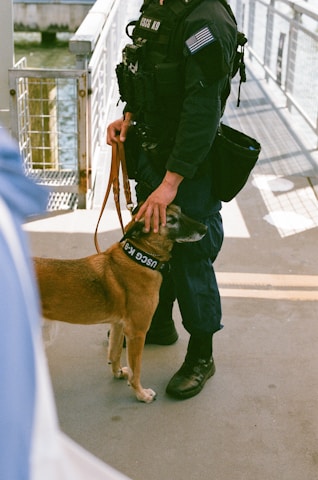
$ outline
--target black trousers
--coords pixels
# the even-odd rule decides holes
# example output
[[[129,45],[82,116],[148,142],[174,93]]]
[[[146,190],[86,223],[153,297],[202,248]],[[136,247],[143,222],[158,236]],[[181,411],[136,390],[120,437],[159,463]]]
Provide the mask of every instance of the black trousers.
[[[179,205],[185,214],[207,225],[208,231],[204,238],[197,242],[175,244],[172,252],[171,271],[163,280],[158,308],[155,317],[171,315],[173,301],[177,299],[184,327],[191,334],[207,333],[212,334],[221,329],[221,318],[222,314],[220,297],[213,264],[221,248],[224,234],[222,220],[220,213],[221,202],[214,198],[211,185],[210,175],[206,175],[193,179],[184,179],[179,188],[177,196],[174,202]],[[145,154],[141,153],[138,160],[136,191],[138,201],[145,200],[151,191],[155,189],[162,181],[162,175],[155,170]]]

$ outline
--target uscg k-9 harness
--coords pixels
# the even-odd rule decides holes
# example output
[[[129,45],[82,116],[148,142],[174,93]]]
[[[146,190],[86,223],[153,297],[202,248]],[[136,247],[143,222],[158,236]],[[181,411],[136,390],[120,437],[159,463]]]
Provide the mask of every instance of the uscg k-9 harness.
[[[122,61],[116,69],[121,100],[126,103],[125,111],[133,112],[136,125],[135,129],[141,146],[144,150],[154,155],[159,152],[169,151],[174,141],[174,137],[177,127],[184,93],[183,89],[184,67],[187,56],[196,55],[203,69],[207,69],[207,76],[211,82],[227,75],[229,79],[228,86],[222,99],[223,109],[230,90],[230,81],[239,68],[241,75],[241,81],[245,81],[243,50],[239,50],[233,58],[226,59],[223,51],[222,34],[218,30],[218,24],[212,30],[210,25],[203,26],[193,35],[184,42],[182,29],[184,20],[203,0],[166,0],[164,7],[160,5],[158,0],[146,0],[141,8],[141,15],[137,21],[131,22],[126,26],[126,32],[133,42],[124,46]],[[227,23],[229,30],[237,32],[235,18],[226,0],[210,0],[223,5],[224,13],[222,20]],[[239,34],[237,43],[243,46],[246,41],[244,35]]]

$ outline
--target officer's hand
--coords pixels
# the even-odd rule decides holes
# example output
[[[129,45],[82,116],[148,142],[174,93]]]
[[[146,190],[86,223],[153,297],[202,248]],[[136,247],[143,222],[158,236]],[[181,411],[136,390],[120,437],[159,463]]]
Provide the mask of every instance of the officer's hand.
[[[128,130],[132,124],[133,115],[129,112],[126,112],[123,118],[118,119],[108,125],[107,130],[107,144],[111,146],[113,141],[117,142],[116,136],[119,134],[120,136],[120,141],[123,142],[126,140]]]
[[[178,188],[183,179],[181,175],[174,173],[168,171],[165,176],[162,182],[157,189],[152,192],[140,208],[135,218],[136,222],[137,221],[144,217],[145,223],[145,231],[150,231],[151,227],[156,234],[159,230],[159,225],[166,225],[166,209],[169,204],[173,202],[177,194]]]

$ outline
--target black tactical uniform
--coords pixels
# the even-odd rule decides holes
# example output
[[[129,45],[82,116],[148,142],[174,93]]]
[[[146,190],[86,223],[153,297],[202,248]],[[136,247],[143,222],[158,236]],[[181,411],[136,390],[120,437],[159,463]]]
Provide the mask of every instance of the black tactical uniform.
[[[175,378],[167,391],[181,398],[191,397],[201,390],[207,378],[214,373],[212,354],[212,334],[220,329],[221,311],[219,292],[212,264],[221,248],[223,237],[222,219],[220,215],[221,203],[212,193],[209,154],[229,92],[233,58],[236,52],[237,38],[236,23],[225,0],[166,0],[163,6],[159,6],[159,0],[145,0],[141,16],[135,25],[128,27],[133,43],[124,49],[123,61],[117,68],[120,93],[126,104],[125,110],[133,113],[136,124],[127,141],[127,155],[130,159],[130,144],[135,146],[133,158],[138,158],[137,162],[130,166],[131,176],[137,180],[136,192],[139,200],[144,200],[161,182],[167,169],[184,177],[174,202],[180,205],[184,213],[208,225],[208,233],[200,242],[175,245],[171,263],[171,274],[164,279],[160,294],[160,302],[152,323],[149,336],[166,329],[168,336],[171,329],[173,300],[178,300],[184,326],[191,335],[184,369],[197,363],[206,365],[207,369],[202,378],[191,378],[191,385],[174,393]]]

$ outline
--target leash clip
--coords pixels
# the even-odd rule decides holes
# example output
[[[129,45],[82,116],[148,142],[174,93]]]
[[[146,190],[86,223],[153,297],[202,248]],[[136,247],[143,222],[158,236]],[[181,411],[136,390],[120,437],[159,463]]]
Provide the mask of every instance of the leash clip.
[[[135,207],[134,203],[130,202],[132,203],[128,203],[127,202],[126,207],[131,214],[132,216],[132,213]]]

